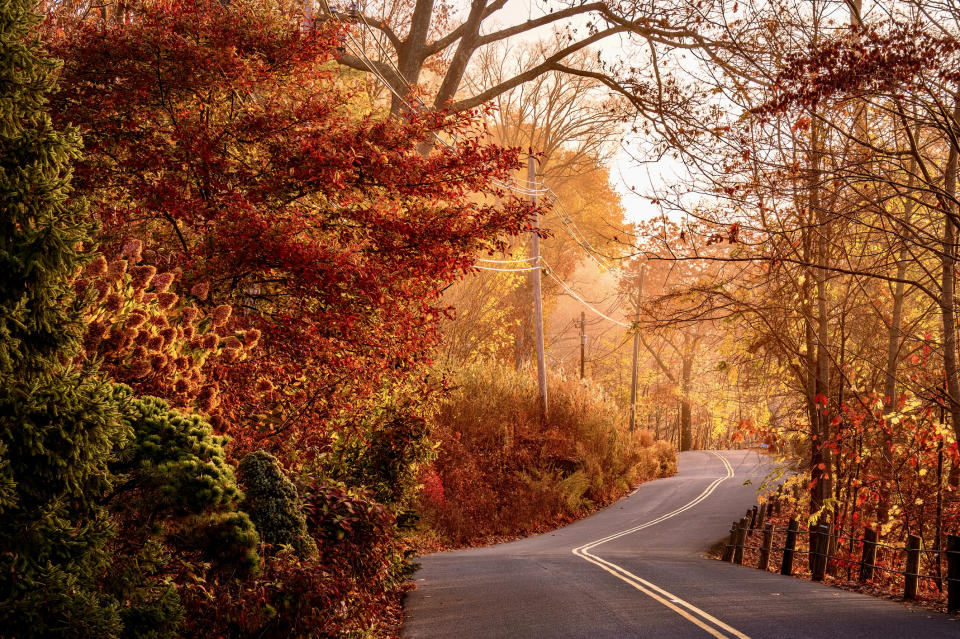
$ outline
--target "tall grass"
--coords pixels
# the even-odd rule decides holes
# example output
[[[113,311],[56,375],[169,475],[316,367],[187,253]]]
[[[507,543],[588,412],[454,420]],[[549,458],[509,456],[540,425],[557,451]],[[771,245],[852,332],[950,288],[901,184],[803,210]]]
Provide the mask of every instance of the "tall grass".
[[[540,420],[535,373],[488,361],[450,373],[456,389],[438,411],[433,432],[439,448],[437,459],[423,477],[424,490],[419,504],[424,526],[446,546],[469,545],[494,538],[521,535],[544,530],[586,514],[624,494],[641,481],[676,473],[676,454],[671,444],[654,440],[649,431],[629,432],[622,412],[595,386],[557,375],[548,379],[549,421]]]

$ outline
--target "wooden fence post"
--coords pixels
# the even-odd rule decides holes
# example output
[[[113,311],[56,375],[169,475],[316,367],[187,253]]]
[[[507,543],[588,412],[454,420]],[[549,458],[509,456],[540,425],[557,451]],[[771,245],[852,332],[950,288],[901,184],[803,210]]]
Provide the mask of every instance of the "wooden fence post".
[[[812,580],[817,581],[822,581],[825,575],[827,563],[827,555],[830,530],[828,525],[821,524],[816,527],[816,531],[813,536],[813,543],[811,549],[812,560],[811,564]]]
[[[768,569],[770,552],[772,544],[773,528],[773,522],[766,522],[764,525],[762,546],[759,559],[758,568],[765,571]]]
[[[947,566],[948,612],[954,612],[960,609],[960,536],[956,535],[948,535],[946,542]]]
[[[779,515],[781,512],[781,501],[783,493],[782,485],[778,487],[777,495],[775,499],[774,504],[775,514]]]
[[[921,540],[919,536],[910,534],[907,538],[905,568],[904,599],[909,600],[915,599],[917,593]]]
[[[793,564],[794,552],[796,545],[796,539],[798,527],[798,522],[794,519],[789,520],[786,536],[785,547],[783,553],[780,571],[782,575],[791,576],[793,571]]]
[[[840,532],[835,530],[831,526],[828,538],[827,555],[827,568],[829,568],[829,558],[836,556]]]
[[[729,541],[724,550],[721,561],[728,562],[732,561],[737,535],[737,526],[738,522],[734,521],[731,526],[730,530]]]
[[[765,500],[760,506],[758,517],[758,523],[757,521],[758,526],[764,523],[768,515],[767,510],[767,503]]]
[[[750,514],[750,519],[749,528],[751,532],[756,529],[758,521],[758,508],[755,504],[749,512]]]
[[[860,564],[859,578],[861,582],[866,582],[872,580],[874,573],[874,566],[876,562],[876,552],[877,532],[871,528],[865,528],[864,532],[862,556]]]
[[[743,561],[744,548],[745,544],[748,521],[749,521],[746,516],[739,521],[734,552],[733,563],[738,565],[742,565]]]

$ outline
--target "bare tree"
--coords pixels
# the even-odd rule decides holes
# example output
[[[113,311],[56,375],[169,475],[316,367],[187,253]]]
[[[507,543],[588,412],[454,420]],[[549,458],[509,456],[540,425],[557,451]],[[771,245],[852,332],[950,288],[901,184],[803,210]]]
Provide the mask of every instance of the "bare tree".
[[[445,61],[442,70],[434,68],[440,80],[432,98],[432,106],[457,111],[477,107],[514,88],[552,71],[591,78],[621,96],[642,112],[653,114],[664,101],[664,86],[656,70],[657,48],[712,48],[720,43],[707,34],[708,23],[703,17],[712,7],[724,4],[719,0],[704,2],[680,0],[563,1],[543,15],[503,26],[497,23],[508,0],[474,0],[461,12],[435,0],[415,0],[411,6],[394,2],[374,2],[364,7],[336,7],[327,0],[319,0],[318,13],[377,32],[377,47],[390,53],[376,60],[363,59],[356,50],[339,57],[342,64],[364,72],[373,71],[382,77],[395,93],[392,110],[399,111],[414,85],[421,83],[423,71],[438,59]],[[543,51],[523,67],[477,92],[461,93],[472,58],[486,47],[517,37],[527,36],[542,28],[552,28],[559,35],[556,47]],[[639,64],[629,59],[607,61],[600,69],[578,66],[572,56],[589,48],[616,38],[621,49],[629,51],[634,61],[641,52],[648,52],[648,64]],[[651,83],[658,84],[658,90],[651,90]]]

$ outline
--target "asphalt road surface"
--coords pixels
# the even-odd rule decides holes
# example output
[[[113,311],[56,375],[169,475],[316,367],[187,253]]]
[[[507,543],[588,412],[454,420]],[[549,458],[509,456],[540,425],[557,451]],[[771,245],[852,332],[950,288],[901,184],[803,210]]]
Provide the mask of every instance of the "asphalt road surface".
[[[636,492],[592,516],[551,533],[490,547],[440,553],[420,557],[421,569],[414,577],[418,588],[407,595],[404,639],[556,638],[772,638],[960,638],[960,619],[797,579],[704,558],[703,552],[726,535],[731,522],[755,502],[756,488],[768,469],[764,458],[750,451],[695,451],[681,454],[677,476],[643,484]]]

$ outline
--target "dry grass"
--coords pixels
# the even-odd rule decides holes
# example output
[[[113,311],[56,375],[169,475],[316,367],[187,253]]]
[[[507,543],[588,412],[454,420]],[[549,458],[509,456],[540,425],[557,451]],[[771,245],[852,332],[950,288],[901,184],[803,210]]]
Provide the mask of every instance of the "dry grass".
[[[594,386],[559,376],[549,379],[550,417],[545,423],[539,417],[535,375],[528,370],[518,371],[509,366],[488,363],[461,370],[452,375],[457,390],[438,412],[434,432],[439,445],[438,459],[425,475],[420,510],[423,516],[422,540],[430,546],[464,546],[543,531],[586,514],[628,492],[639,482],[676,473],[676,454],[670,443],[655,441],[649,431],[629,432],[621,411]]]

